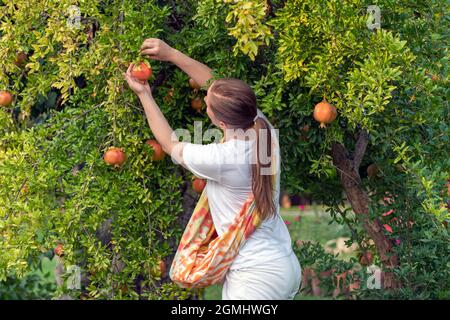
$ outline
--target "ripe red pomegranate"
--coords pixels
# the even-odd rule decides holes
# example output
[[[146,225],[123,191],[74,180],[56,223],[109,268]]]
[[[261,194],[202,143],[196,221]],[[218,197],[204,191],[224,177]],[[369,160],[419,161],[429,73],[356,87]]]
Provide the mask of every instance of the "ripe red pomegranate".
[[[105,153],[103,158],[106,163],[115,167],[120,167],[126,160],[126,155],[124,151],[120,148],[114,147],[110,147]]]
[[[8,106],[12,103],[13,99],[13,97],[11,93],[7,91],[0,91],[0,106]]]
[[[54,254],[61,257],[62,256],[64,255],[64,249],[62,244],[58,244],[54,249]]]
[[[155,140],[147,140],[146,143],[152,147],[154,152],[152,158],[152,160],[156,161],[160,161],[161,160],[165,157],[165,153],[162,148],[160,144]]]
[[[318,103],[315,107],[313,115],[314,119],[320,123],[320,127],[322,128],[326,127],[326,124],[328,124],[332,122],[336,119],[337,115],[337,111],[336,108],[325,100],[321,101],[323,102]]]
[[[152,70],[151,67],[147,66],[147,64],[143,62],[139,63],[141,64],[136,65],[132,68],[131,75],[137,79],[142,81],[146,81],[150,78],[152,74]]]

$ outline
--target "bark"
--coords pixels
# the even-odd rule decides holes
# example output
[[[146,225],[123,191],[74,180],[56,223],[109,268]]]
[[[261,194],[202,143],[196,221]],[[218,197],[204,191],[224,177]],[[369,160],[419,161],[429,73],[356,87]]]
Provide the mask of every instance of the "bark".
[[[159,72],[152,84],[151,88],[151,92],[154,93],[157,88],[163,84],[170,74],[174,72],[175,67],[172,65],[173,66],[169,66]]]
[[[266,0],[266,17],[273,17],[271,18],[275,17],[274,7],[271,0]]]
[[[369,218],[369,198],[367,192],[362,188],[361,181],[358,170],[366,149],[368,142],[368,134],[364,131],[360,131],[353,155],[350,155],[345,146],[339,143],[335,143],[332,147],[332,156],[334,165],[338,168],[343,186],[348,199],[358,219],[369,236],[374,242],[382,262],[386,269],[391,270],[398,265],[398,257],[392,251],[393,246],[390,240],[385,236],[381,222],[377,219],[373,220]],[[383,287],[387,289],[398,288],[400,284],[391,271],[384,272]]]

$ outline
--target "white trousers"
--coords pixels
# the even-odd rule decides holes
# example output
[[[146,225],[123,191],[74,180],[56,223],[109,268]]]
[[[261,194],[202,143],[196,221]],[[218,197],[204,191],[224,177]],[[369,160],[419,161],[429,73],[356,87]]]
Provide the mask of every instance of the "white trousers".
[[[297,258],[293,251],[290,255],[253,267],[244,268],[233,270],[229,270],[226,275],[222,291],[222,300],[292,300],[298,292],[301,282],[301,267]]]

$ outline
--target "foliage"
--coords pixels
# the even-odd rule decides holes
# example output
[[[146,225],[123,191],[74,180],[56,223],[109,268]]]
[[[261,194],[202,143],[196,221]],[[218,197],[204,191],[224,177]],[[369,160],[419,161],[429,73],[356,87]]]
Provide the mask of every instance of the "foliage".
[[[137,61],[139,47],[146,37],[160,37],[176,48],[214,68],[215,77],[232,76],[251,83],[258,97],[259,106],[279,130],[282,154],[282,184],[288,192],[311,192],[315,201],[324,203],[335,221],[351,227],[353,241],[371,249],[369,239],[357,221],[344,210],[343,189],[330,155],[330,146],[339,141],[350,150],[355,146],[355,133],[362,129],[369,131],[370,141],[360,169],[363,186],[370,196],[370,212],[393,229],[385,232],[396,243],[395,250],[401,261],[396,273],[403,282],[403,288],[396,291],[361,291],[360,297],[448,298],[448,210],[441,205],[448,200],[444,184],[449,177],[448,130],[448,18],[445,1],[288,0],[284,1],[175,1],[107,0],[98,2],[61,0],[41,1],[2,1],[0,8],[0,90],[10,90],[16,97],[12,108],[0,108],[0,245],[3,251],[0,257],[0,281],[13,274],[22,277],[30,270],[30,262],[60,242],[65,246],[64,265],[79,265],[91,280],[83,290],[89,298],[187,298],[192,294],[165,281],[151,272],[162,257],[169,261],[182,231],[179,218],[183,213],[182,199],[188,173],[169,161],[151,162],[152,151],[144,142],[152,136],[135,96],[125,86],[122,73],[131,61]],[[154,74],[166,73],[167,77],[153,93],[173,128],[188,128],[192,133],[194,120],[202,120],[204,129],[211,125],[204,113],[197,113],[187,107],[194,94],[188,87],[188,76],[164,63],[151,61]],[[323,130],[312,118],[313,106],[324,98],[337,107],[338,118]],[[112,145],[124,148],[128,157],[124,166],[118,169],[107,167],[102,160],[103,152]],[[371,31],[366,27],[368,5],[380,6],[382,17],[381,30]],[[80,28],[67,23],[68,7],[75,4],[81,9]],[[110,221],[112,237],[101,242],[97,232]],[[14,64],[16,53],[22,51],[29,55],[25,67]],[[367,177],[366,167],[374,162],[379,169],[376,177]],[[124,263],[119,272],[112,267],[116,258]],[[317,253],[314,263],[321,265],[321,260],[331,261]],[[386,197],[395,199],[393,203],[386,204]],[[165,96],[173,88],[173,98]],[[123,285],[136,290],[121,290]]]
[[[29,300],[50,299],[55,291],[56,287],[52,273],[49,269],[52,265],[48,260],[40,259],[38,264],[33,266],[33,271],[21,278],[18,278],[13,275],[8,276],[5,281],[0,282],[0,300]],[[43,262],[47,261],[47,263]]]

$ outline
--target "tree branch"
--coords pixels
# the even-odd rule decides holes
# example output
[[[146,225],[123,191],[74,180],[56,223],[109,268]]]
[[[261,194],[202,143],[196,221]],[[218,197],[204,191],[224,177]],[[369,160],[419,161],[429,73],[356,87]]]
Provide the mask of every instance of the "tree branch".
[[[274,8],[273,4],[272,4],[271,0],[266,0],[267,10],[266,17],[275,17]]]
[[[333,161],[336,167],[341,170],[348,173],[353,171],[353,165],[350,159],[349,160],[349,155],[347,149],[340,143],[334,143],[332,146],[332,153]]]
[[[170,66],[169,65],[168,70],[164,69],[161,70],[156,77],[152,84],[151,89],[152,94],[156,89],[158,87],[162,85],[165,81],[168,76],[172,71],[174,68],[174,66]]]
[[[355,148],[353,155],[353,166],[355,170],[358,170],[365,153],[368,143],[369,139],[367,131],[363,129],[361,129],[358,135],[358,139],[356,143]]]

